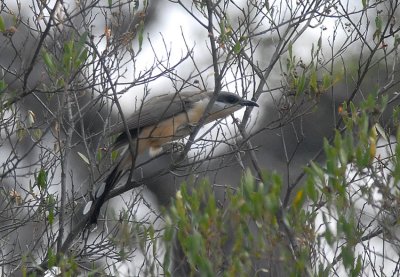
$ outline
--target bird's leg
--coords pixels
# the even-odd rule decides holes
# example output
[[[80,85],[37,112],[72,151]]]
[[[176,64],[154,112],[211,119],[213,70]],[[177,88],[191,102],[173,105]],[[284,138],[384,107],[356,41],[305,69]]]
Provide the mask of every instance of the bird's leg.
[[[197,125],[198,124],[192,123],[183,123],[185,124],[181,124],[176,130],[175,135],[179,137],[183,137],[188,135],[193,132],[193,131]]]
[[[185,144],[181,142],[175,141],[171,141],[173,142],[168,142],[163,144],[162,146],[163,152],[170,153],[182,152],[184,150],[185,146]]]

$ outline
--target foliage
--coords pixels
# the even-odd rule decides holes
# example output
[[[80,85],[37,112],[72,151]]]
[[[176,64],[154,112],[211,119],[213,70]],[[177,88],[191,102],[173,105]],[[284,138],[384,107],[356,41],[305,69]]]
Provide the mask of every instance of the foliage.
[[[202,276],[215,276],[215,272],[220,272],[225,276],[243,276],[251,273],[255,275],[264,272],[268,272],[267,268],[254,268],[254,261],[262,262],[269,257],[275,257],[274,262],[293,262],[293,266],[289,271],[298,275],[302,272],[307,261],[307,248],[298,249],[300,256],[294,259],[282,234],[281,222],[297,222],[305,220],[298,226],[297,233],[300,237],[310,226],[305,219],[307,215],[298,218],[298,207],[283,217],[280,213],[280,198],[282,186],[282,181],[277,174],[264,175],[264,183],[257,183],[249,171],[238,189],[227,189],[227,194],[224,205],[217,201],[212,190],[212,186],[207,182],[203,182],[189,194],[186,186],[181,187],[166,219],[168,224],[164,235],[169,251],[165,259],[165,268],[169,268],[170,259],[173,259],[173,247],[181,247],[190,267],[190,275],[201,273]],[[166,275],[174,276],[174,271]]]
[[[365,241],[381,234],[384,228],[395,225],[397,221],[396,213],[390,211],[393,207],[384,207],[385,201],[374,201],[379,193],[383,198],[395,199],[398,193],[394,186],[399,180],[399,172],[396,168],[389,176],[383,172],[382,161],[376,154],[378,138],[388,138],[384,133],[378,135],[379,123],[367,122],[371,117],[371,112],[380,113],[386,108],[387,99],[377,101],[370,97],[357,108],[351,101],[348,108],[345,102],[341,111],[345,127],[336,133],[332,143],[325,139],[324,146],[326,163],[319,165],[313,162],[306,170],[307,174],[305,187],[298,190],[285,209],[280,200],[282,193],[282,178],[275,173],[263,175],[262,181],[257,181],[248,170],[239,188],[226,188],[226,195],[223,204],[216,199],[211,184],[206,180],[189,192],[185,184],[178,193],[167,216],[167,228],[164,235],[168,249],[165,268],[169,268],[175,247],[181,247],[190,269],[190,275],[214,276],[215,272],[221,272],[223,276],[233,276],[256,275],[262,272],[269,272],[267,268],[257,267],[257,262],[276,257],[275,263],[281,262],[292,265],[286,269],[285,276],[329,276],[335,265],[342,262],[347,276],[358,276],[366,267],[362,265],[363,257],[357,246]],[[372,218],[385,225],[379,227],[374,226],[373,222],[367,223],[360,220],[365,212],[357,206],[360,199],[365,199],[363,209],[372,204],[379,206],[379,212],[388,214]],[[330,248],[339,254],[330,262],[323,259]],[[396,165],[399,157],[397,153],[384,163]],[[386,147],[394,147],[396,152],[400,154],[398,145],[389,143]],[[316,226],[317,218],[322,218],[321,226]],[[389,178],[387,184],[383,178]],[[316,257],[314,251],[321,255]],[[172,271],[169,276],[175,276]],[[396,140],[400,139],[399,132]],[[389,214],[392,219],[388,221]]]

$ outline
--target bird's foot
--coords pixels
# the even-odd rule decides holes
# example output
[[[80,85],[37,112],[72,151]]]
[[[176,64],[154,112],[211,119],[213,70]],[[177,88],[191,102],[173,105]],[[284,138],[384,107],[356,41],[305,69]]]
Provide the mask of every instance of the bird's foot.
[[[176,135],[179,136],[185,136],[193,132],[194,129],[196,128],[197,124],[191,123],[186,123],[181,125],[177,128],[175,136]]]
[[[180,142],[172,141],[174,142],[168,142],[162,145],[163,152],[170,153],[179,153],[183,151],[185,147],[185,144]]]

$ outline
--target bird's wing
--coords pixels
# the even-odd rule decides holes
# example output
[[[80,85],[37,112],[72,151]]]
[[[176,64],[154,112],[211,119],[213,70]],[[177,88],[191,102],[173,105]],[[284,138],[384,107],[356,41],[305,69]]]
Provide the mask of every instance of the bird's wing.
[[[207,92],[182,92],[174,94],[166,94],[154,97],[145,102],[135,113],[126,120],[127,125],[132,134],[137,130],[144,127],[155,125],[164,119],[169,118],[180,113],[188,111],[192,107],[194,103],[202,99],[210,93]],[[111,134],[117,134],[125,131],[125,127],[122,121],[112,129]]]

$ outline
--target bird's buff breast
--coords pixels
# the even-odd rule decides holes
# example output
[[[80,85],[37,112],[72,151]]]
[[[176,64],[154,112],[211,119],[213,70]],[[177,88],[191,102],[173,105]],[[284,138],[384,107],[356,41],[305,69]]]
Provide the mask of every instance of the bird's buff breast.
[[[143,151],[148,148],[152,149],[156,149],[161,148],[163,144],[182,138],[190,134],[192,126],[196,125],[202,116],[207,105],[208,101],[200,101],[188,112],[184,112],[180,114],[170,118],[161,121],[155,126],[150,126],[146,127],[140,132],[139,139],[139,153]]]

